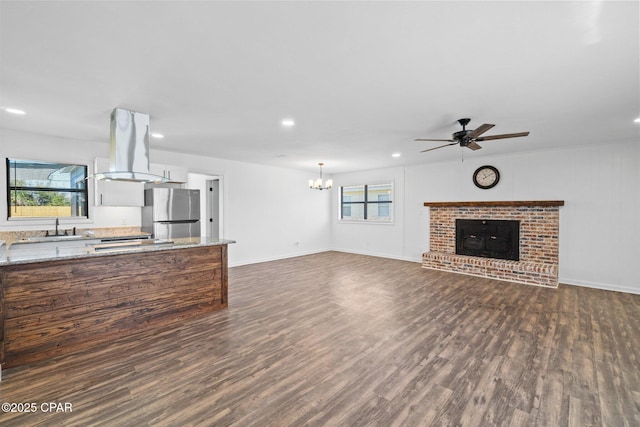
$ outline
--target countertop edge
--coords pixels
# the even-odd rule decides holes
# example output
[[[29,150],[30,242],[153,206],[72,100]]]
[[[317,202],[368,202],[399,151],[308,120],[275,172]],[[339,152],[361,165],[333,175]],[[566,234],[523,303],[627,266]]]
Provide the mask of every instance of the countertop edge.
[[[196,242],[182,242],[178,241],[174,244],[150,245],[142,245],[140,248],[130,249],[109,250],[97,252],[93,251],[88,248],[79,249],[77,253],[71,253],[63,255],[50,255],[36,256],[29,258],[12,260],[6,258],[10,258],[10,250],[7,250],[5,245],[0,244],[0,267],[6,267],[14,265],[31,264],[44,262],[91,258],[132,253],[136,254],[150,252],[175,250],[199,247],[218,246],[236,243],[236,240],[229,240],[223,239],[221,240],[211,240]]]

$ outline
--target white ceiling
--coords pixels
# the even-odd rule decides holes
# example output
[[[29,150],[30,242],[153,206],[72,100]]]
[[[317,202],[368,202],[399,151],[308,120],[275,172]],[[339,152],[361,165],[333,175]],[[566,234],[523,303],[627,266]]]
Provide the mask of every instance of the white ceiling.
[[[164,134],[164,139],[151,141],[155,148],[313,171],[322,160],[327,173],[332,173],[458,159],[462,149],[454,146],[422,154],[418,152],[439,143],[415,142],[414,138],[447,138],[458,129],[457,118],[471,117],[470,130],[485,122],[497,125],[484,135],[530,131],[529,137],[482,142],[484,149],[474,152],[465,148],[465,158],[563,146],[640,140],[640,125],[633,120],[640,116],[640,14],[638,1],[540,1],[456,2],[452,1],[256,2],[180,1],[0,1],[0,107],[18,107],[28,112],[22,117],[0,111],[0,127],[91,141],[109,142],[109,115],[114,106],[149,113],[152,131]],[[296,127],[285,130],[279,122],[288,116],[296,120]]]

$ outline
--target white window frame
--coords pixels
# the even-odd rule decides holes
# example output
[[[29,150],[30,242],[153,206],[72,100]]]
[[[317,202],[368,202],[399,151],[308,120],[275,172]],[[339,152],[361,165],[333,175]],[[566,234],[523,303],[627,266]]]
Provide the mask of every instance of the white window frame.
[[[343,223],[376,224],[384,225],[393,224],[395,220],[395,210],[394,206],[395,190],[393,181],[385,181],[381,182],[371,182],[363,184],[359,184],[343,185],[339,186],[338,197],[338,222]],[[378,201],[367,201],[368,186],[389,185],[391,191],[389,201],[383,201],[390,204],[389,208],[390,220],[372,219],[366,218],[367,214],[367,209],[369,204],[378,204]],[[356,187],[360,186],[364,187],[365,195],[365,200],[361,202],[347,202],[351,204],[362,204],[364,209],[364,218],[362,219],[343,218],[343,188],[348,187]]]

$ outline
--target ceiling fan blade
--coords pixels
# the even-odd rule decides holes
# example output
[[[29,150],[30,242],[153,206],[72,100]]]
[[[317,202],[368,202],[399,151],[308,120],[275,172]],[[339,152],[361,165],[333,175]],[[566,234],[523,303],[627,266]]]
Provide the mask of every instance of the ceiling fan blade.
[[[420,151],[422,152],[426,152],[434,150],[448,146],[455,145],[459,144],[458,143],[457,141],[455,142],[451,142],[453,143],[443,145],[436,147]]]
[[[424,141],[441,142],[454,142],[454,140],[450,139],[416,139],[413,141]]]
[[[467,138],[472,139],[474,139],[480,135],[484,133],[496,125],[493,124],[484,124],[474,130],[471,131],[467,136]]]
[[[501,139],[519,137],[523,137],[529,135],[529,132],[522,132],[518,133],[513,133],[507,134],[493,135],[476,138],[474,139],[477,141],[483,141],[488,140]]]
[[[471,141],[465,146],[468,148],[475,151],[483,147],[480,146],[480,145],[473,141]]]

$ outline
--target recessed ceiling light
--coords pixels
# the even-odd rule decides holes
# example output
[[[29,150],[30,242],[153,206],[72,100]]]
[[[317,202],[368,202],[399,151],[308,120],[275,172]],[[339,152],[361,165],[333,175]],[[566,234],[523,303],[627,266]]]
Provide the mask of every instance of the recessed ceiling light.
[[[22,115],[26,114],[25,111],[19,109],[13,108],[6,108],[5,111],[9,113],[18,115]]]
[[[154,138],[160,139],[165,137],[163,136],[165,135],[157,133],[153,133],[150,135]]]
[[[392,157],[397,158],[401,156],[401,153],[394,153],[393,152]]]
[[[295,121],[294,120],[290,118],[286,118],[281,121],[282,126],[288,127],[292,127],[295,125]]]
[[[636,119],[635,118],[634,122],[639,123],[640,123],[640,117]]]

